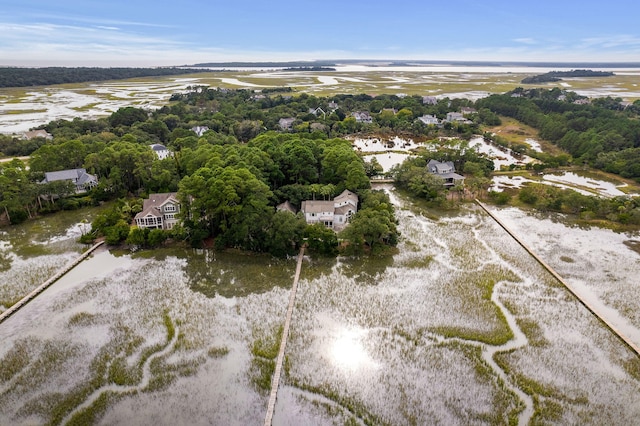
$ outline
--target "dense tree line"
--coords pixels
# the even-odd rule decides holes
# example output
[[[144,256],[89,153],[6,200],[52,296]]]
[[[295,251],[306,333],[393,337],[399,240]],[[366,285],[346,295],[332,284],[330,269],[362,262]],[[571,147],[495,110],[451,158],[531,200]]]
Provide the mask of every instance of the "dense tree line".
[[[498,114],[514,118],[539,130],[540,137],[553,143],[565,150],[580,164],[584,163],[627,178],[640,179],[640,168],[637,161],[640,155],[640,101],[628,107],[623,106],[621,99],[605,98],[594,100],[589,104],[578,104],[562,99],[563,93],[558,89],[532,89],[526,91],[522,90],[502,95],[493,95],[477,102],[478,106],[487,108]]]
[[[189,74],[200,72],[211,72],[210,70],[200,69],[166,68],[99,68],[79,67],[75,68],[64,67],[25,68],[9,67],[1,67],[0,72],[0,87],[15,87],[42,86],[69,83],[126,79],[144,77],[150,77]]]
[[[542,211],[551,211],[577,215],[581,218],[587,220],[597,219],[633,225],[640,225],[640,197],[622,197],[606,198],[583,195],[573,190],[563,189],[548,185],[532,183],[520,190],[518,196],[519,200]]]

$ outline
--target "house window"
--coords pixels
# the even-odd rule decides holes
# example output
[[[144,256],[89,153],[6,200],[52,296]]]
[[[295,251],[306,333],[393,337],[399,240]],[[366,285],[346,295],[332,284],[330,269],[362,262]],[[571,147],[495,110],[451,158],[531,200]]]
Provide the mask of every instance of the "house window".
[[[175,214],[173,213],[169,213],[171,214],[166,214],[165,217],[166,220],[171,220],[175,219]]]
[[[171,204],[167,204],[164,208],[164,211],[167,212],[175,212],[177,210],[175,205]]]

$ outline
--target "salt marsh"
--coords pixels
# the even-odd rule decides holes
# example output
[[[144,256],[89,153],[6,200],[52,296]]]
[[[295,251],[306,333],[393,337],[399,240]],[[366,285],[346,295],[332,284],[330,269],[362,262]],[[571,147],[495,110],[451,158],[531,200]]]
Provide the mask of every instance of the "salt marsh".
[[[398,211],[402,239],[395,256],[379,258],[304,259],[274,421],[277,425],[354,423],[359,424],[529,424],[633,424],[640,414],[637,397],[640,392],[640,360],[563,288],[487,215],[474,206],[437,218],[387,188]],[[131,254],[101,250],[0,326],[0,414],[0,423],[21,424],[144,424],[262,424],[266,411],[269,379],[296,261],[175,248]],[[639,255],[627,247],[636,236],[571,228],[559,218],[538,218],[504,208],[497,213],[513,228],[528,236],[532,246],[570,280],[584,280],[597,297],[638,328],[635,277]],[[74,241],[67,225],[52,234]],[[601,242],[599,249],[588,243],[590,236]]]

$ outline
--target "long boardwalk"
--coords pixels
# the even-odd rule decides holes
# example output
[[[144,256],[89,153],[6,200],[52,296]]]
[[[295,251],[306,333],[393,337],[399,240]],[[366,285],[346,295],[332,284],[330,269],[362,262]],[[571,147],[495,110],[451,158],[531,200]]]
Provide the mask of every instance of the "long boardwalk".
[[[486,212],[517,242],[539,263],[561,283],[566,287],[571,294],[595,316],[618,337],[633,351],[640,357],[640,347],[625,335],[613,324],[598,312],[597,308],[584,299],[549,265],[543,260],[505,225],[502,221],[498,218],[482,203],[476,199],[476,203]]]
[[[105,242],[101,241],[91,247],[77,258],[66,265],[54,275],[30,293],[12,306],[0,315],[0,323],[10,316],[36,297],[52,284],[59,279],[87,257],[100,246]]]
[[[279,352],[277,357],[275,369],[272,381],[272,385],[268,407],[264,423],[265,426],[271,426],[273,417],[281,373],[289,330],[294,306],[297,289],[304,253],[304,246],[299,253],[295,275],[290,295],[288,308],[282,334]]]

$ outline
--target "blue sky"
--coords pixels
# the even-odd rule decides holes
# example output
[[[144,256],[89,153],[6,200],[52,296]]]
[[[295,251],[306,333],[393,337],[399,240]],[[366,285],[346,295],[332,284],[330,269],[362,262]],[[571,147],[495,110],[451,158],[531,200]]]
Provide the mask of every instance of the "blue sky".
[[[0,13],[0,65],[134,66],[171,65],[223,61],[264,61],[330,59],[404,59],[502,61],[559,61],[640,62],[640,4],[637,0],[577,1],[460,0],[456,1],[398,0],[384,2],[355,0],[276,0],[266,1],[232,0],[228,1],[164,0],[4,0]]]

